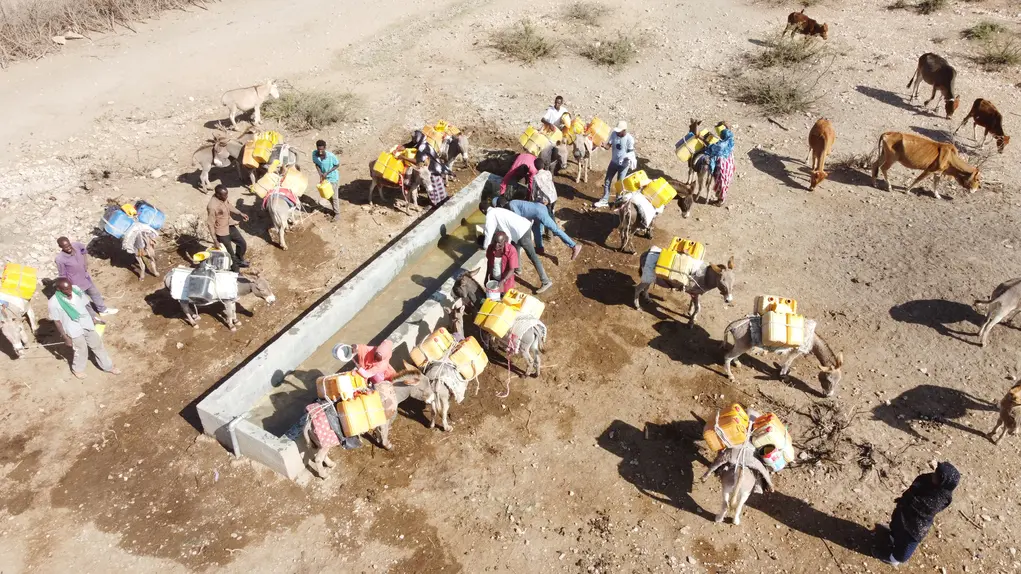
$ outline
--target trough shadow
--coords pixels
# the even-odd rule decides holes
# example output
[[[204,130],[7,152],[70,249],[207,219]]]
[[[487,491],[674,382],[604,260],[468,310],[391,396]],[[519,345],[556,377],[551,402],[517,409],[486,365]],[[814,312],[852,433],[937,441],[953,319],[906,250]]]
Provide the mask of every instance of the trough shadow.
[[[774,492],[759,495],[753,494],[748,500],[748,506],[756,509],[791,529],[835,544],[853,552],[871,557],[871,551],[875,543],[876,532],[859,524],[840,517],[830,515],[815,508],[808,502],[797,497],[778,492]]]
[[[633,300],[634,288],[634,279],[630,276],[617,270],[609,269],[593,268],[578,275],[576,280],[576,284],[581,295],[605,306],[630,306]]]
[[[884,403],[873,408],[873,417],[896,429],[900,430],[916,438],[929,440],[917,431],[914,423],[923,424],[930,423],[949,427],[981,437],[987,437],[986,433],[963,424],[954,420],[965,417],[970,411],[993,412],[998,411],[998,406],[994,403],[959,390],[935,385],[920,385],[902,393],[890,401],[888,405]],[[994,423],[995,419],[990,417],[990,423]]]
[[[701,456],[696,442],[701,436],[703,424],[694,420],[677,421],[666,424],[645,423],[649,438],[646,440],[646,432],[620,420],[614,420],[597,439],[599,446],[621,458],[617,468],[621,477],[636,487],[638,491],[654,500],[699,516],[701,508],[691,497],[695,474],[694,466],[697,461],[707,466],[711,463]]]
[[[884,89],[861,85],[854,88],[860,93],[881,102],[904,110],[913,112],[919,115],[931,115],[926,111],[920,113],[921,108],[916,106],[906,99],[900,94]]]
[[[938,299],[930,300],[915,300],[893,306],[889,312],[891,318],[899,322],[928,326],[936,330],[940,335],[947,336],[974,345],[979,345],[977,339],[973,340],[965,339],[961,335],[977,336],[977,328],[984,323],[985,318],[972,307],[963,303]],[[953,329],[948,326],[960,323],[970,323],[976,327],[976,332],[969,332]]]
[[[795,162],[799,161],[794,158],[779,155],[773,152],[763,149],[756,148],[748,151],[748,156],[754,168],[761,172],[771,176],[783,184],[789,187],[801,189],[807,189],[807,186],[803,185],[791,177],[791,175],[784,162],[786,161]]]

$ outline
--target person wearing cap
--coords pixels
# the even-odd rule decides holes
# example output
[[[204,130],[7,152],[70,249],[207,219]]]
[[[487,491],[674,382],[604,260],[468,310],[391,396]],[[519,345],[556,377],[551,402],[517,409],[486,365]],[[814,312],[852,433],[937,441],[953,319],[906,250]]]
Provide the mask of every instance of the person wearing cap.
[[[929,531],[937,514],[947,508],[952,503],[952,495],[959,483],[961,476],[958,470],[949,462],[939,462],[934,472],[919,475],[902,495],[895,500],[896,506],[892,515],[889,527],[889,554],[878,548],[876,552],[877,557],[889,564],[896,566],[908,561]]]
[[[320,139],[316,143],[316,150],[313,154],[313,162],[320,177],[320,183],[328,181],[333,190],[333,194],[331,199],[331,203],[334,214],[333,221],[336,222],[340,220],[340,204],[338,192],[339,190],[339,161],[336,155],[326,149],[326,142]]]
[[[548,108],[541,120],[545,131],[562,130],[567,127],[563,117],[569,113],[567,109],[564,105],[564,98],[559,95],[555,97],[554,104]]]
[[[592,206],[596,208],[607,207],[609,203],[611,185],[614,178],[622,182],[629,172],[637,167],[637,158],[635,152],[635,144],[634,137],[628,133],[628,127],[627,122],[622,120],[617,125],[604,147],[608,147],[611,151],[611,159],[606,172],[604,183],[604,196]]]

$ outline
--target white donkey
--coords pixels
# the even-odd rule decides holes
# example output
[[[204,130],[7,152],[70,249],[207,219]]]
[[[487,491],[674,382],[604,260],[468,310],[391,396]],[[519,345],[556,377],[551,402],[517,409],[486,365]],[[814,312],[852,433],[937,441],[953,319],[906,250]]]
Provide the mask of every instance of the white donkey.
[[[274,80],[270,79],[263,84],[230,90],[224,93],[220,102],[229,109],[232,127],[237,128],[236,115],[240,112],[253,111],[253,123],[257,125],[261,123],[261,105],[270,97],[276,99],[280,97],[278,86]]]
[[[983,348],[987,343],[990,331],[996,325],[1005,320],[1009,322],[1021,309],[1021,278],[1015,278],[1004,282],[997,286],[988,300],[977,300],[973,303],[978,307],[986,307],[988,311],[987,319],[981,328],[979,334],[980,341]]]
[[[29,301],[11,296],[0,294],[0,331],[11,344],[18,358],[23,356],[37,328],[37,321]],[[26,318],[29,329],[25,328]]]
[[[185,268],[179,267],[171,270],[165,277],[165,285],[173,298],[179,301],[187,323],[197,329],[199,320],[198,307],[211,305],[215,303],[223,303],[226,323],[232,332],[241,324],[236,315],[236,304],[239,298],[245,295],[253,294],[271,304],[276,300],[266,280],[260,277],[251,278],[228,272],[216,272],[201,265],[197,268]],[[194,273],[213,273],[215,287],[198,296],[193,296],[185,291],[190,291],[189,280]]]

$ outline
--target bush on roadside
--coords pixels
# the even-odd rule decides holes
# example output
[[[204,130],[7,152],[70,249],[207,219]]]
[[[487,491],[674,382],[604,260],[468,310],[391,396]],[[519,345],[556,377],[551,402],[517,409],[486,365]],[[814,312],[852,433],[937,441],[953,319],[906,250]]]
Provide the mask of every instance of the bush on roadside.
[[[568,5],[564,12],[564,16],[569,20],[582,24],[593,26],[597,26],[600,18],[609,12],[608,6],[601,4],[583,1],[575,1]]]
[[[613,40],[600,42],[588,45],[582,48],[581,55],[595,63],[615,68],[620,68],[635,61],[638,53],[638,44],[636,39],[629,35],[619,35]]]
[[[311,91],[293,91],[282,93],[280,98],[267,100],[263,106],[263,116],[279,121],[291,130],[297,131],[318,130],[340,122],[349,121],[357,104],[357,97],[350,93],[339,93],[317,90]]]
[[[516,60],[526,64],[532,64],[539,60],[555,56],[556,46],[554,42],[546,39],[530,21],[523,20],[517,24],[494,34],[491,46],[509,59]]]

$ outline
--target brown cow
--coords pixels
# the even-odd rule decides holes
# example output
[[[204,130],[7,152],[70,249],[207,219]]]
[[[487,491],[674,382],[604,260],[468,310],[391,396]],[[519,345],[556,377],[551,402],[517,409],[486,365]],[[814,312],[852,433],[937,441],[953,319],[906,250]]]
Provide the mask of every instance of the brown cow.
[[[781,37],[786,35],[789,30],[793,38],[795,32],[810,36],[820,36],[823,40],[827,40],[828,28],[828,24],[820,24],[813,19],[804,14],[804,8],[799,12],[793,12],[788,15],[788,23]]]
[[[831,151],[835,138],[835,132],[830,121],[822,117],[815,124],[808,135],[808,144],[810,149],[809,158],[812,162],[811,167],[812,171],[811,178],[810,190],[814,190],[816,186],[828,177],[828,173],[824,171],[825,161]]]
[[[1013,386],[1005,395],[1001,400],[999,404],[999,415],[995,428],[987,435],[994,443],[998,443],[1003,436],[1008,433],[1016,435],[1021,425],[1021,383]],[[999,437],[995,433],[1002,427]]]
[[[982,126],[985,131],[979,147],[982,147],[989,133],[993,133],[999,153],[1003,153],[1004,148],[1010,142],[1010,137],[1005,135],[1002,125],[1002,115],[990,101],[978,97],[974,102],[970,112],[964,119],[959,127],[955,130],[955,134],[966,124],[969,119],[973,119],[973,139],[977,140],[977,126]]]
[[[940,143],[918,135],[896,132],[886,132],[879,137],[879,156],[872,169],[872,185],[876,186],[876,175],[881,169],[889,191],[892,189],[887,172],[894,163],[900,163],[909,169],[924,170],[908,187],[907,192],[931,173],[934,178],[933,194],[938,199],[942,199],[938,191],[939,177],[944,174],[955,178],[959,184],[973,192],[979,188],[980,174],[978,168],[971,166],[961,158],[956,147],[950,143]]]
[[[919,87],[923,80],[933,86],[932,96],[922,105],[927,107],[930,102],[936,101],[934,111],[940,102],[936,97],[937,91],[944,101],[946,117],[950,118],[959,107],[960,99],[955,90],[956,70],[943,58],[933,53],[925,53],[919,58],[916,70],[907,86],[910,90],[914,82],[914,89],[911,97],[912,101],[916,99]]]

